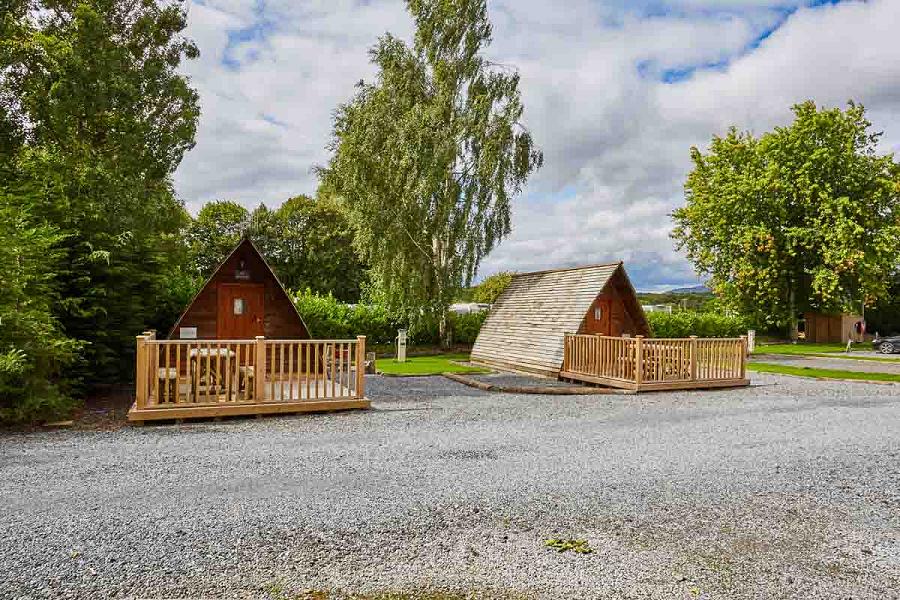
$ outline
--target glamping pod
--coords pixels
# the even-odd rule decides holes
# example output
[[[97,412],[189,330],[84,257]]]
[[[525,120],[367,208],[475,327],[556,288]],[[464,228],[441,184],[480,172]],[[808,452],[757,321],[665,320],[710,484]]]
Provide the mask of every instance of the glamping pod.
[[[168,339],[209,339],[230,340],[253,339],[257,336],[279,339],[310,339],[310,334],[292,301],[272,270],[251,240],[244,238],[213,273],[169,332]]]
[[[218,267],[176,322],[166,339],[158,339],[151,330],[136,338],[135,402],[127,418],[137,424],[153,420],[328,411],[370,407],[364,389],[365,338],[317,340],[311,338],[310,333],[287,293],[259,251],[249,239],[243,239]]]
[[[622,264],[617,263],[517,274],[493,306],[481,329],[472,350],[471,360],[482,364],[558,378],[563,364],[565,335],[574,333],[613,336],[650,334],[646,318]]]

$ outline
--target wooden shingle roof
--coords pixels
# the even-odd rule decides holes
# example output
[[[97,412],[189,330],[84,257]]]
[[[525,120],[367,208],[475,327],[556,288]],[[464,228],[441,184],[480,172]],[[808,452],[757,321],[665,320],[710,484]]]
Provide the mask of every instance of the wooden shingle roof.
[[[617,263],[517,274],[493,306],[480,331],[471,353],[472,361],[505,365],[524,370],[555,376],[560,371],[563,360],[564,334],[578,332],[582,322],[594,301],[623,263]]]

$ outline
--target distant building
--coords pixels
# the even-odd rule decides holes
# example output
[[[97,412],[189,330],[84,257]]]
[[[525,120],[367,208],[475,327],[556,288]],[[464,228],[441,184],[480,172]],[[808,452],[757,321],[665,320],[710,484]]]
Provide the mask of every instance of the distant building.
[[[648,313],[651,312],[656,312],[673,313],[673,306],[670,304],[642,304],[643,310]]]
[[[490,309],[491,305],[483,303],[454,303],[449,308],[450,312],[458,314],[466,314],[482,312]]]

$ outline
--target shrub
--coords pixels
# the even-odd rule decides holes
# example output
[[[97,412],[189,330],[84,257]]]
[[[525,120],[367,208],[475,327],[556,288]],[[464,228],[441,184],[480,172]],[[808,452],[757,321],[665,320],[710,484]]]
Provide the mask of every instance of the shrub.
[[[750,327],[750,323],[745,317],[737,316],[726,316],[721,314],[690,311],[680,311],[672,313],[652,312],[647,314],[653,337],[680,338],[695,335],[699,337],[735,337],[745,334]]]
[[[0,390],[0,421],[17,423],[56,419],[66,416],[75,403],[68,390],[71,383],[62,376],[62,370],[76,359],[81,344],[65,335],[52,313],[53,304],[58,301],[55,277],[62,264],[59,246],[64,238],[53,227],[33,223],[21,199],[0,193],[0,275]]]
[[[454,343],[461,344],[473,344],[488,313],[487,311],[473,313],[461,314],[450,313],[450,323],[452,330]]]
[[[424,321],[410,325],[409,320],[389,313],[383,306],[376,304],[347,305],[329,295],[323,295],[308,290],[292,294],[292,298],[312,336],[318,338],[343,339],[365,334],[368,344],[394,344],[398,329],[404,328],[408,330],[408,344],[413,345],[435,345],[439,343],[438,326],[436,322]],[[454,341],[460,344],[473,344],[487,312],[458,315],[451,313],[449,319]]]

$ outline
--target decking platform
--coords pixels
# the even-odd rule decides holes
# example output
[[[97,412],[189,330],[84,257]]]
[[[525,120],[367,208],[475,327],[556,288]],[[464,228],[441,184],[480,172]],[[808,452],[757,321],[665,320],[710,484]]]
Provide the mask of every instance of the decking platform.
[[[682,338],[628,338],[592,335],[565,334],[564,359],[559,378],[589,383],[638,392],[647,391],[724,388],[747,386],[750,382],[746,375],[747,342],[745,337],[700,339],[696,337]]]
[[[370,403],[364,394],[364,366],[365,338],[361,336],[355,340],[267,340],[260,337],[252,341],[223,340],[203,341],[157,340],[149,334],[138,337],[137,358],[136,397],[127,417],[130,422],[140,424],[146,421],[232,416],[336,411],[370,408]]]

